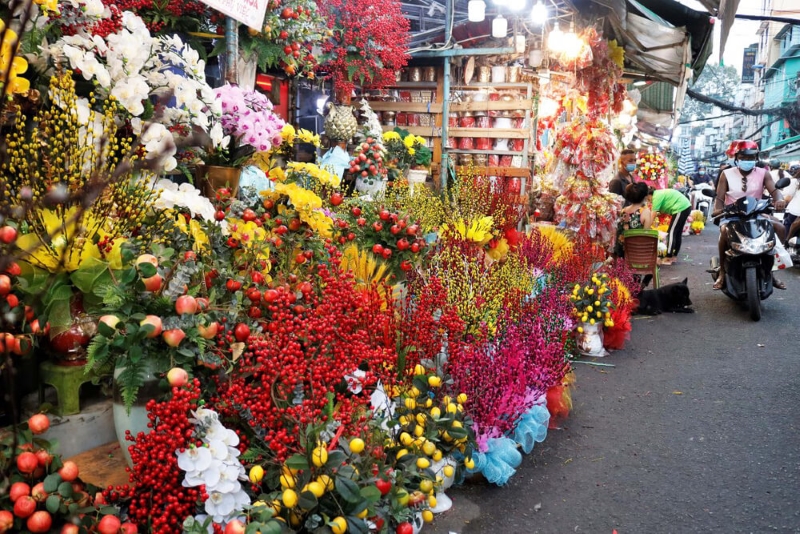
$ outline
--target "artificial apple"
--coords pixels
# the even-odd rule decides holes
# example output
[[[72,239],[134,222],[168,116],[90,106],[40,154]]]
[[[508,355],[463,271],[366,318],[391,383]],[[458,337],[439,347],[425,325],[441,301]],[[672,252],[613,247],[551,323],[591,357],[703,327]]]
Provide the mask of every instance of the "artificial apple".
[[[244,524],[240,521],[236,519],[228,522],[224,530],[224,534],[244,534],[246,529]]]
[[[171,347],[178,347],[186,335],[184,331],[179,328],[172,329],[167,330],[162,333],[162,337],[167,344]]]
[[[207,325],[198,325],[198,331],[201,337],[205,339],[211,339],[217,336],[219,327],[219,323],[213,322]]]
[[[99,318],[99,322],[103,323],[112,329],[116,329],[116,328],[120,321],[119,317],[115,315],[104,315]]]
[[[234,335],[237,341],[244,342],[249,338],[250,334],[250,330],[249,326],[243,323],[236,324],[234,331]]]
[[[12,284],[9,276],[4,274],[0,274],[0,296],[4,296],[10,293]]]
[[[30,496],[23,496],[15,501],[13,509],[14,511],[14,515],[18,517],[23,519],[31,516],[36,509],[37,505],[37,501]]]
[[[67,482],[71,482],[77,479],[79,474],[79,470],[77,464],[72,461],[68,460],[63,463],[62,468],[58,470],[58,473],[61,477],[63,481]]]
[[[331,196],[330,200],[332,205],[335,206],[339,206],[343,201],[343,196],[340,192],[336,192],[331,195]]]
[[[40,482],[34,486],[31,491],[31,496],[38,502],[43,502],[47,498],[48,494],[44,489],[44,482]]]
[[[26,474],[30,474],[34,472],[38,466],[38,460],[33,452],[22,452],[17,458],[16,463],[17,467],[21,473]]]
[[[11,244],[16,240],[17,236],[17,230],[13,227],[9,226],[5,226],[0,229],[0,241],[5,244]]]
[[[157,258],[153,255],[149,254],[141,254],[135,261],[135,265],[146,262],[151,264],[155,267],[159,266]]]
[[[378,479],[375,484],[377,488],[380,492],[382,496],[386,495],[391,491],[392,485],[390,481],[382,479]]]
[[[143,278],[142,280],[147,291],[154,292],[158,291],[161,287],[163,282],[163,278],[158,273],[153,276],[148,278]]]
[[[140,322],[140,326],[149,325],[153,327],[153,331],[149,333],[146,337],[151,338],[156,338],[162,333],[163,325],[161,318],[157,316],[153,315],[148,315]]]
[[[97,525],[97,531],[101,534],[118,534],[121,526],[121,521],[116,516],[110,515],[106,515],[101,519]]]
[[[31,495],[31,487],[27,483],[21,482],[16,482],[11,485],[9,492],[9,495],[11,502],[16,502],[20,497]]]
[[[35,435],[42,434],[48,430],[50,426],[50,421],[48,417],[44,414],[35,414],[29,418],[28,425],[31,431]]]
[[[10,531],[13,527],[14,517],[10,511],[6,510],[0,510],[0,534],[3,534]]]
[[[180,315],[186,314],[193,315],[198,311],[198,305],[197,301],[194,296],[186,295],[182,295],[177,298],[175,306],[176,312]]]
[[[175,367],[169,370],[167,374],[167,379],[170,386],[175,387],[182,387],[186,385],[189,381],[189,377],[187,371],[179,367]]]

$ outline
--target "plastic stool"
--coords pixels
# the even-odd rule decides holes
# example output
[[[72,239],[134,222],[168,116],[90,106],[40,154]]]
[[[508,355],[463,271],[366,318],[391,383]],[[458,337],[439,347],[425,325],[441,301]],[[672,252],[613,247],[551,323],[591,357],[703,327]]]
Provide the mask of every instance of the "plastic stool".
[[[56,391],[58,402],[58,406],[53,410],[56,415],[64,416],[78,414],[80,410],[80,386],[91,381],[91,375],[85,374],[85,365],[75,366],[60,366],[48,361],[40,363],[40,377],[39,396],[40,402],[44,402],[44,384],[52,386]]]

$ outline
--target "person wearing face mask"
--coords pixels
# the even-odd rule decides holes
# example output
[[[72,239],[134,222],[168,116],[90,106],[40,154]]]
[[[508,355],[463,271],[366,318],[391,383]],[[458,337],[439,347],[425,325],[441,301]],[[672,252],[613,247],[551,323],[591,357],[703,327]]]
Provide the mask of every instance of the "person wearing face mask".
[[[727,159],[721,163],[719,169],[713,182],[714,189],[716,189],[718,186],[720,178],[725,170],[734,166],[734,159],[736,150],[739,145],[745,141],[737,139],[731,142],[725,153]]]
[[[624,193],[627,186],[633,183],[633,177],[632,173],[636,170],[636,152],[631,149],[625,149],[620,154],[618,165],[618,175],[609,182],[609,191],[624,198]]]
[[[756,167],[759,151],[758,145],[753,141],[741,141],[735,149],[734,160],[734,166],[721,172],[716,193],[714,216],[720,213],[724,206],[732,204],[741,198],[748,196],[760,199],[765,188],[773,198],[776,209],[781,210],[786,206],[781,193],[776,187],[775,183],[770,173],[763,168]],[[724,219],[720,221],[719,258],[723,258],[728,248],[726,234],[723,230],[728,221]],[[725,279],[724,262],[720,262],[719,275],[714,285],[714,289],[722,289]],[[785,234],[785,228],[773,220],[777,237],[783,241]],[[786,284],[776,278],[773,272],[773,286],[779,289],[786,289]]]

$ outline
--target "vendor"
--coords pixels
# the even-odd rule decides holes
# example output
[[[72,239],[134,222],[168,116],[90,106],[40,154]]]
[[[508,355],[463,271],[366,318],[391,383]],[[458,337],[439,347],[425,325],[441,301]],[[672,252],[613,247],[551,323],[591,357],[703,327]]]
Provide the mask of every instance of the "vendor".
[[[631,149],[626,149],[621,152],[618,163],[618,175],[609,182],[609,191],[624,198],[624,193],[627,186],[633,183],[633,177],[632,173],[636,170],[636,152]]]
[[[683,229],[691,211],[691,205],[689,200],[677,189],[667,189],[651,190],[650,197],[652,201],[652,211],[654,214],[654,220],[658,218],[656,214],[669,214],[671,217],[667,238],[667,250],[666,257],[661,261],[662,265],[672,265],[676,260],[681,247]]]

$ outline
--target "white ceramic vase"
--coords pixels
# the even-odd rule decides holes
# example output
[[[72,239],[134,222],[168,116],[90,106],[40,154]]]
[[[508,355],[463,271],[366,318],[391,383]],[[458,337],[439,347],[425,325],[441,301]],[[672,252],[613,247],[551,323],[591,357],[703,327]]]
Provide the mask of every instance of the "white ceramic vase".
[[[445,490],[449,489],[454,484],[455,475],[447,476],[444,473],[444,467],[448,465],[452,467],[455,474],[456,463],[454,459],[448,456],[439,461],[432,464],[431,467],[435,474],[441,476],[443,481],[441,487],[436,494],[436,506],[430,509],[435,514],[441,513],[449,510],[452,506],[452,500],[445,494]]]

